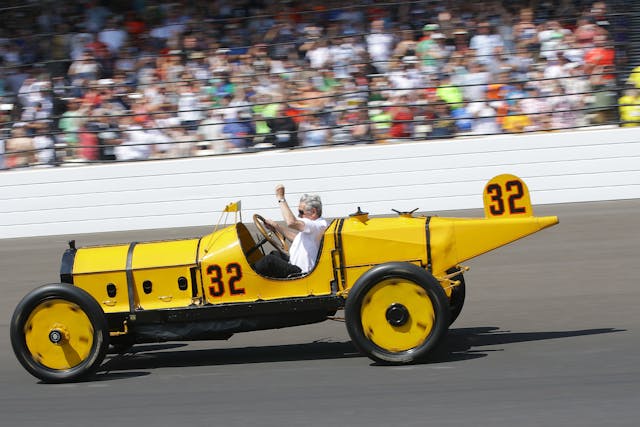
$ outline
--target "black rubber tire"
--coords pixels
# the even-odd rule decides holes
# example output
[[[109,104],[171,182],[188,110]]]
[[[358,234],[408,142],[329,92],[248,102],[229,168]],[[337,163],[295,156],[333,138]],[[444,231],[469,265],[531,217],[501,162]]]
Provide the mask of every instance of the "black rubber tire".
[[[349,292],[345,305],[345,317],[347,330],[353,343],[360,352],[379,363],[397,365],[414,363],[423,360],[440,342],[445,335],[450,324],[449,303],[445,292],[437,280],[428,271],[413,264],[402,262],[394,262],[378,265],[369,270],[359,278]],[[390,351],[379,346],[369,339],[364,332],[361,317],[361,309],[366,295],[374,286],[384,280],[392,279],[394,278],[405,279],[423,288],[428,296],[434,309],[435,318],[432,330],[422,343],[410,349],[401,351]]]
[[[464,305],[466,294],[466,286],[464,276],[462,272],[450,279],[455,281],[458,280],[462,283],[452,289],[452,293],[449,299],[450,315],[450,324],[453,324],[455,320],[459,317]],[[448,275],[458,270],[453,268],[446,271]]]
[[[25,296],[17,306],[12,317],[10,328],[10,336],[13,350],[18,360],[27,371],[44,382],[53,383],[73,382],[85,378],[96,370],[104,359],[109,343],[109,333],[107,321],[102,309],[92,296],[82,289],[66,284],[48,284],[34,290]],[[77,305],[88,318],[93,329],[93,342],[88,356],[80,363],[72,368],[63,370],[53,369],[43,365],[36,360],[28,349],[25,338],[25,325],[34,309],[48,300],[60,299]]]

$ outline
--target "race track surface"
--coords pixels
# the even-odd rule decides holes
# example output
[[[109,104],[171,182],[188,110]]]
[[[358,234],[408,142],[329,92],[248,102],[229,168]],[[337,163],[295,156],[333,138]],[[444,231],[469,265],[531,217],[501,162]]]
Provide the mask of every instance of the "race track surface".
[[[640,200],[535,207],[537,215],[559,215],[560,224],[471,261],[466,278],[468,295],[464,310],[442,346],[426,364],[398,367],[377,366],[354,350],[342,323],[331,321],[315,325],[237,335],[226,341],[141,345],[128,355],[108,357],[98,375],[89,382],[58,385],[41,384],[27,373],[14,358],[9,339],[9,321],[16,303],[30,290],[42,284],[58,281],[60,257],[70,236],[0,240],[0,313],[0,426],[8,426],[332,426],[596,426],[640,426]],[[195,236],[208,230],[198,229],[74,236],[80,245]],[[472,210],[465,215],[478,216],[481,212]]]

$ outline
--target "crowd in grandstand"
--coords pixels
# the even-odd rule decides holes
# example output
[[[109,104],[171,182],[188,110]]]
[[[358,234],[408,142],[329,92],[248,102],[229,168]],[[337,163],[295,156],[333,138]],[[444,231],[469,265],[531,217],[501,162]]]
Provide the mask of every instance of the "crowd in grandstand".
[[[615,32],[613,23],[622,26],[625,15],[611,13],[605,1],[462,1],[360,2],[348,6],[338,1],[154,1],[109,1],[62,0],[53,2],[20,2],[0,10],[4,24],[0,31],[0,125],[0,169],[74,161],[131,160],[180,157],[251,150],[412,139],[445,138],[460,134],[471,135],[556,130],[610,122],[619,114],[625,125],[640,125],[638,89],[640,76],[621,94],[618,89],[627,76],[620,76],[615,65],[621,61],[624,32]]]

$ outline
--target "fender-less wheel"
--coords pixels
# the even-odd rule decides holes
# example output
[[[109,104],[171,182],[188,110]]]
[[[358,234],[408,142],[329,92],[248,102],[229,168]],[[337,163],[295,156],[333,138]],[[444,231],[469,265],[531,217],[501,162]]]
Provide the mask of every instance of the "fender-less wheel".
[[[104,359],[109,344],[109,333],[106,318],[99,304],[85,291],[74,286],[59,284],[49,284],[36,289],[25,296],[15,309],[10,326],[10,333],[13,350],[18,360],[29,373],[45,382],[55,383],[60,382],[71,382],[87,376],[95,371]]]
[[[409,364],[425,358],[429,352],[435,348],[445,334],[450,323],[449,302],[447,296],[437,280],[426,270],[410,263],[395,262],[379,265],[369,270],[358,279],[350,291],[345,306],[346,327],[353,343],[361,352],[375,361],[386,364]]]

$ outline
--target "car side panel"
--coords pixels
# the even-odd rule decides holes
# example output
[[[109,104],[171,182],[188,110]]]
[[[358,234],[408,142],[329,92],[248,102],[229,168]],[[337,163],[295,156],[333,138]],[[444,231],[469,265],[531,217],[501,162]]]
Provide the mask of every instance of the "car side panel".
[[[205,301],[211,304],[246,302],[308,296],[313,295],[329,295],[332,291],[331,284],[334,278],[332,251],[335,247],[335,239],[333,233],[336,226],[332,223],[325,233],[319,260],[314,270],[304,277],[281,279],[267,278],[259,275],[248,262],[240,244],[237,231],[232,227],[228,228],[216,238],[214,242],[207,243],[209,239],[205,236],[202,241],[199,255]]]
[[[151,309],[188,306],[192,301],[194,290],[199,287],[191,281],[197,276],[191,274],[191,269],[195,267],[199,239],[138,243],[133,249],[131,264],[132,275],[136,299],[136,306],[146,310]]]
[[[126,268],[127,255],[130,245],[124,245],[104,246],[78,249],[75,255],[73,263],[73,281],[74,285],[83,289],[92,295],[100,305],[105,313],[129,312],[129,295],[127,283]],[[111,296],[108,292],[111,284]]]
[[[343,258],[342,271],[344,275],[346,288],[351,288],[358,278],[373,266],[383,263],[401,261],[413,263],[420,266],[427,266],[426,217],[368,218],[359,219],[351,217],[344,220],[340,235]]]

